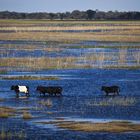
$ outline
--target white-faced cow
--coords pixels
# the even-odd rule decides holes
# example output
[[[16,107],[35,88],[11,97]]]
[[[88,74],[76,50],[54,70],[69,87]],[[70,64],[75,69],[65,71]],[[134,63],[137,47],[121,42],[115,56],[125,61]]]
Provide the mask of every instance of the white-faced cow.
[[[43,86],[39,86],[36,88],[36,92],[37,91],[41,94],[39,95],[43,94],[45,97],[45,93],[49,93],[48,94],[53,96],[53,95],[57,96],[55,95],[62,95],[62,87],[54,86],[49,86],[47,87]]]
[[[119,95],[120,89],[118,86],[112,86],[108,87],[106,86],[102,86],[101,90],[105,92],[107,96],[111,93],[113,93],[113,95]]]
[[[11,86],[11,90],[14,90],[16,92],[16,96],[19,97],[19,93],[25,93],[28,98],[29,96],[29,87],[27,86],[13,85]]]

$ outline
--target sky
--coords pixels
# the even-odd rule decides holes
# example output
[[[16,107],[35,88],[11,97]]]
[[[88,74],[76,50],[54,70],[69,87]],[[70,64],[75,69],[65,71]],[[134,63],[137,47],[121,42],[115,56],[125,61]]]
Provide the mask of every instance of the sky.
[[[114,10],[123,11],[140,11],[140,0],[0,0],[0,11],[4,11],[9,10],[7,11],[25,12],[63,12],[77,10],[85,10],[90,9],[95,10],[97,9],[103,11],[111,11],[109,10],[116,11]]]

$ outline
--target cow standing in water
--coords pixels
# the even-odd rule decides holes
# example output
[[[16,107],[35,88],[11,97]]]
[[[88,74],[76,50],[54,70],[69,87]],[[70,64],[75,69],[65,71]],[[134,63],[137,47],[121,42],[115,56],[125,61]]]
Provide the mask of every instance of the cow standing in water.
[[[13,85],[12,87],[11,85],[11,90],[13,90],[17,93],[16,94],[17,99],[19,96],[20,91],[21,93],[25,93],[28,98],[29,96],[29,87],[27,86]]]
[[[101,91],[104,91],[106,94],[107,97],[110,93],[113,93],[115,95],[119,95],[120,89],[118,86],[112,86],[108,87],[106,86],[102,86]]]
[[[37,91],[41,94],[39,95],[43,94],[45,97],[45,93],[48,93],[50,95],[56,95],[54,96],[58,95],[62,95],[62,87],[58,87],[57,85],[57,87],[53,86],[47,86],[49,87],[42,86],[38,86],[36,90]]]

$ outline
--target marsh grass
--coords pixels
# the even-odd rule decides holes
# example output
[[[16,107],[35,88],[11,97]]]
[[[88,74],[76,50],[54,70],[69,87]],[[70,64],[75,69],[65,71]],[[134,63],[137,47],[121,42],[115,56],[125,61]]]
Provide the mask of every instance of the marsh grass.
[[[26,139],[26,135],[25,132],[21,131],[17,132],[6,131],[3,126],[0,132],[0,139],[3,140],[7,140],[18,139],[22,140]]]
[[[1,98],[0,97],[0,102],[2,102],[6,99]]]
[[[40,104],[44,106],[51,107],[53,106],[53,104],[52,100],[48,99],[47,100],[43,100],[38,102]]]
[[[87,30],[101,30],[105,31],[108,30],[106,31],[111,30],[118,30],[118,29],[123,31],[124,30],[129,30],[127,29],[136,30],[140,30],[140,27],[135,25],[134,26],[130,25],[124,26],[126,25],[115,26],[117,25],[111,25],[109,26],[104,24],[104,26],[94,25],[91,26],[86,24],[85,27],[83,24],[83,26],[76,24],[78,25],[72,26],[58,26],[60,25],[54,26],[33,26],[29,27],[28,25],[25,27],[20,27],[22,26],[18,27],[19,26],[15,27],[0,27],[0,31],[8,31],[21,32],[36,31],[56,31],[54,32],[61,31],[65,31],[69,30],[68,31]]]
[[[50,115],[54,113],[52,112],[51,112],[47,111],[49,112],[45,112]]]
[[[17,69],[18,69],[18,68],[22,70],[22,69],[25,70],[23,69],[31,70],[35,70],[52,69],[59,69],[72,68],[85,67],[83,66],[78,66],[74,63],[76,60],[76,58],[74,57],[59,57],[53,58],[47,57],[33,58],[28,57],[24,58],[1,58],[0,65],[2,67],[10,67]]]
[[[0,107],[0,118],[10,118],[8,117],[13,116],[16,111],[16,110],[10,107],[6,107],[2,106],[4,107]]]
[[[101,22],[93,21],[44,21],[41,20],[39,21],[32,20],[28,22],[23,20],[23,23],[28,23],[26,24],[21,24],[21,22],[14,20],[16,21],[1,20],[0,32],[1,31],[14,31],[9,33],[3,32],[0,33],[0,39],[3,40],[29,40],[52,41],[67,42],[71,42],[85,40],[106,41],[127,42],[139,42],[140,38],[139,33],[140,35],[140,22],[134,21],[125,21],[127,22],[121,21],[99,21]],[[83,31],[79,33],[74,31]],[[96,31],[91,33],[92,29],[94,31]],[[65,32],[67,31],[73,31],[71,32]],[[4,22],[4,27],[3,25]]]
[[[2,77],[2,79],[9,80],[60,80],[58,79],[60,78],[51,76],[49,77],[45,77],[31,76],[13,76],[11,77]]]
[[[124,122],[126,123],[122,122],[118,122],[104,123],[92,123],[84,122],[86,123],[80,122],[67,122],[65,123],[60,123],[56,125],[59,127],[65,129],[73,130],[77,131],[92,132],[114,132],[118,133],[123,132],[139,132],[140,130],[140,126],[139,124],[135,124]]]
[[[97,53],[93,53],[82,56],[84,55],[82,55],[78,57],[71,57],[73,56],[65,57],[38,57],[40,58],[31,57],[21,58],[23,57],[17,58],[19,57],[13,58],[1,58],[0,65],[0,67],[5,67],[6,71],[10,71],[10,69],[14,70],[32,70],[30,71],[37,70],[56,69],[61,69],[88,68],[97,68],[116,69],[139,69],[140,67],[140,63],[139,65],[140,60],[139,58],[140,54],[139,51],[136,53],[131,53],[131,56],[136,56],[132,58],[134,58],[133,65],[130,65],[127,59],[128,55],[126,52],[127,51],[119,51],[119,53],[117,56],[115,53],[111,53],[107,54],[105,52]],[[56,77],[44,77],[26,76],[18,77],[0,77],[3,78],[11,80],[17,79],[28,80],[28,79],[33,80],[57,80],[60,78]],[[103,64],[106,63],[107,61],[107,64]]]
[[[88,102],[88,105],[91,106],[132,106],[136,104],[136,99],[133,97],[107,97],[109,98],[105,98],[100,100],[95,99],[92,101]]]
[[[0,70],[0,74],[3,74],[1,75],[6,74],[7,74],[7,71],[5,70]]]
[[[8,19],[2,19],[0,20],[1,24],[2,27],[2,25],[7,26],[7,24],[10,25],[14,26],[17,25],[21,26],[22,25],[26,25],[24,26],[31,25],[29,26],[34,25],[43,25],[50,26],[48,25],[55,26],[71,26],[80,25],[82,26],[87,25],[85,26],[90,25],[98,25],[102,26],[105,25],[109,25],[111,24],[116,26],[117,24],[117,26],[122,25],[139,25],[140,23],[139,21],[129,21],[131,20],[125,21],[111,21],[113,20],[109,21],[110,20],[102,21],[93,21],[83,20],[84,21],[79,20],[81,21],[73,20],[47,20],[48,19],[44,20],[46,19],[34,20],[35,19],[29,20],[24,20]]]
[[[31,113],[27,111],[24,111],[23,114],[23,119],[26,120],[32,119],[33,117]]]
[[[99,123],[88,122],[84,121],[86,122],[69,121],[61,120],[57,120],[59,121],[42,122],[36,122],[39,123],[46,125],[44,124],[48,125],[46,124],[52,124],[60,128],[71,130],[77,131],[92,132],[110,132],[114,133],[115,131],[115,133],[126,132],[139,132],[140,130],[140,124],[134,124],[130,122],[126,121],[115,121],[103,123],[97,122]]]
[[[140,38],[140,36],[135,36],[120,34],[119,36],[118,34],[112,35],[107,33],[105,34],[98,34],[87,32],[86,33],[84,32],[79,33],[75,32],[76,33],[62,32],[36,32],[35,34],[32,32],[21,32],[19,33],[0,33],[0,39],[3,40],[29,40],[40,41],[62,41],[60,42],[69,41],[83,41],[88,40],[86,41],[90,40],[101,41],[107,41],[124,42],[139,42]]]
[[[118,47],[114,46],[114,48],[120,48],[116,58],[115,53],[113,53],[106,55],[106,52],[103,52],[94,54],[90,54],[83,56],[82,54],[78,57],[71,56],[63,57],[46,57],[48,56],[38,58],[34,57],[28,57],[24,58],[22,57],[18,58],[18,57],[15,58],[13,53],[13,58],[8,58],[8,53],[7,49],[13,48],[19,50],[33,51],[39,49],[43,51],[52,52],[59,52],[66,48],[87,48],[90,46],[70,46],[68,47],[64,45],[67,44],[77,43],[83,41],[92,41],[90,40],[99,41],[120,42],[135,43],[140,42],[140,21],[61,21],[37,20],[24,21],[24,19],[22,24],[20,20],[1,20],[0,30],[12,30],[15,32],[8,33],[0,32],[0,40],[8,40],[37,41],[41,41],[41,47],[33,44],[27,45],[23,44],[22,43],[23,47],[17,45],[5,44],[0,46],[3,48],[0,54],[6,56],[5,58],[1,58],[0,67],[4,67],[7,70],[26,70],[28,71],[33,70],[60,69],[70,69],[91,68],[95,68],[118,69],[140,69],[140,54],[138,50],[137,53],[132,53],[132,57],[136,60],[132,61],[134,65],[129,64],[128,59],[128,55],[127,46],[120,46]],[[81,32],[64,32],[68,30],[77,31],[83,31]],[[100,30],[97,32],[89,32],[92,30]],[[99,46],[103,48],[108,48],[108,46]],[[64,47],[59,47],[61,43]],[[79,63],[79,61],[83,61],[83,63]],[[107,62],[106,66],[104,64]],[[28,79],[26,76],[25,79]],[[32,79],[31,76],[29,79]],[[99,64],[96,63],[99,62]]]

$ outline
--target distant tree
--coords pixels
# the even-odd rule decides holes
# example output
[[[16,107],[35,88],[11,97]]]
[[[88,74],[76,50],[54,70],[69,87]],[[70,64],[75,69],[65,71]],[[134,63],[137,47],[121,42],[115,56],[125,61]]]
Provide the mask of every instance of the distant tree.
[[[96,11],[91,10],[87,10],[86,12],[87,14],[87,19],[89,20],[93,20],[91,19],[95,18]]]
[[[81,19],[81,12],[79,10],[76,10],[72,11],[72,12],[70,16],[72,19]]]
[[[61,13],[59,14],[60,20],[63,20],[65,15],[64,13]]]
[[[48,13],[44,12],[32,13],[20,13],[16,12],[2,11],[0,13],[0,19],[51,19],[51,20],[55,19],[59,19],[63,20],[64,18],[67,19],[74,19],[79,20],[84,19],[93,20],[91,19],[100,20],[140,20],[140,12],[134,11],[126,12],[110,11],[106,12],[97,10],[95,11],[91,10],[83,11],[75,10],[70,13],[71,12],[61,13]]]
[[[55,14],[53,13],[49,13],[50,19],[53,20],[55,16]]]

